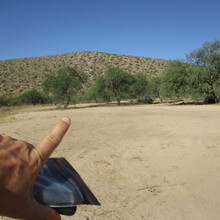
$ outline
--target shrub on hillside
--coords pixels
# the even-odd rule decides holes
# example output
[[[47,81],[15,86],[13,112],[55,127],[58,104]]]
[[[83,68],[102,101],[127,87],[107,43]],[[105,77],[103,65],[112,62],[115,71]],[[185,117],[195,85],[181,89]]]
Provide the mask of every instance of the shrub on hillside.
[[[0,106],[7,106],[7,101],[5,97],[4,96],[0,96]]]
[[[0,96],[0,106],[16,106],[21,105],[20,101],[17,96],[14,96],[11,95],[7,96]]]
[[[35,89],[31,89],[33,90],[30,90],[21,94],[17,99],[18,103],[23,104],[34,104],[32,105],[41,104],[45,104],[50,102],[49,98],[47,97],[49,96],[47,96],[41,92],[40,92]]]

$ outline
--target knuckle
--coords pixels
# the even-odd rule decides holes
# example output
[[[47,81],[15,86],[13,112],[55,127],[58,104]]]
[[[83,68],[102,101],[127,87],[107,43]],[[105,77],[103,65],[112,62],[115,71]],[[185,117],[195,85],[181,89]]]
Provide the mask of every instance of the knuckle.
[[[57,145],[60,143],[60,139],[57,137],[58,136],[53,133],[50,133],[47,137],[47,138],[53,145]]]
[[[28,143],[24,141],[20,140],[19,140],[15,142],[17,143],[17,145],[25,147],[29,146],[28,145]]]
[[[1,136],[1,140],[0,138],[1,142],[10,142],[14,140],[14,139],[9,136]]]
[[[29,144],[28,143],[24,141],[19,140],[15,142],[14,147],[14,151],[16,149],[21,152],[24,152],[28,150],[29,148]]]
[[[33,169],[34,170],[35,168],[38,169],[40,168],[44,161],[43,158],[41,154],[37,149],[38,148],[34,148],[31,153],[32,159],[30,165]]]

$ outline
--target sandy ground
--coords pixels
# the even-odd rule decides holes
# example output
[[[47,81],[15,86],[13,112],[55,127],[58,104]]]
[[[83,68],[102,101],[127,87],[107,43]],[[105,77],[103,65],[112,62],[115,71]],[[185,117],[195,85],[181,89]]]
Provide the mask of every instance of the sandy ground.
[[[89,206],[79,206],[76,214],[71,217],[65,217],[61,219],[84,220],[139,220],[143,219],[152,220],[218,220],[220,216],[220,111],[220,105],[200,106],[171,106],[147,105],[145,106],[111,107],[103,107],[47,111],[25,111],[15,115],[11,115],[0,122],[0,132],[16,138],[27,140],[36,145],[50,130],[58,119],[65,115],[72,117],[72,126],[60,146],[54,153],[54,157],[65,157],[81,175],[87,184],[103,205],[99,207]]]

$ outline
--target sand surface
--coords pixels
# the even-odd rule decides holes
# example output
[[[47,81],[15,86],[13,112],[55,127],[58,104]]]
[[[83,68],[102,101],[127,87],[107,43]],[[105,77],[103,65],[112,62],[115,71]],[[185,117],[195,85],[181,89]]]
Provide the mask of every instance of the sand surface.
[[[143,219],[150,220],[220,220],[220,109],[220,105],[200,106],[171,106],[147,105],[143,106],[102,107],[46,111],[24,111],[18,114],[9,116],[0,121],[0,133],[28,141],[37,145],[41,140],[51,129],[57,120],[66,115],[72,118],[72,125],[65,138],[52,156],[57,157],[65,157],[80,174],[101,203],[102,207],[82,206],[78,207],[77,213],[71,217],[61,217],[65,220],[139,220]]]

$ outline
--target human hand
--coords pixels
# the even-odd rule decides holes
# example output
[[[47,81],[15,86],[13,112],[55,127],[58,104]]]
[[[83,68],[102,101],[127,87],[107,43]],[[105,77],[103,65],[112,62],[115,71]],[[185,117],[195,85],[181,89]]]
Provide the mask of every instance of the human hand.
[[[48,158],[60,143],[71,123],[69,118],[65,117],[57,123],[53,130],[43,140],[36,149],[32,144],[23,141],[19,141],[10,137],[0,136],[0,215],[27,220],[61,220],[60,215],[53,209],[40,204],[33,198],[33,188],[36,177]]]

